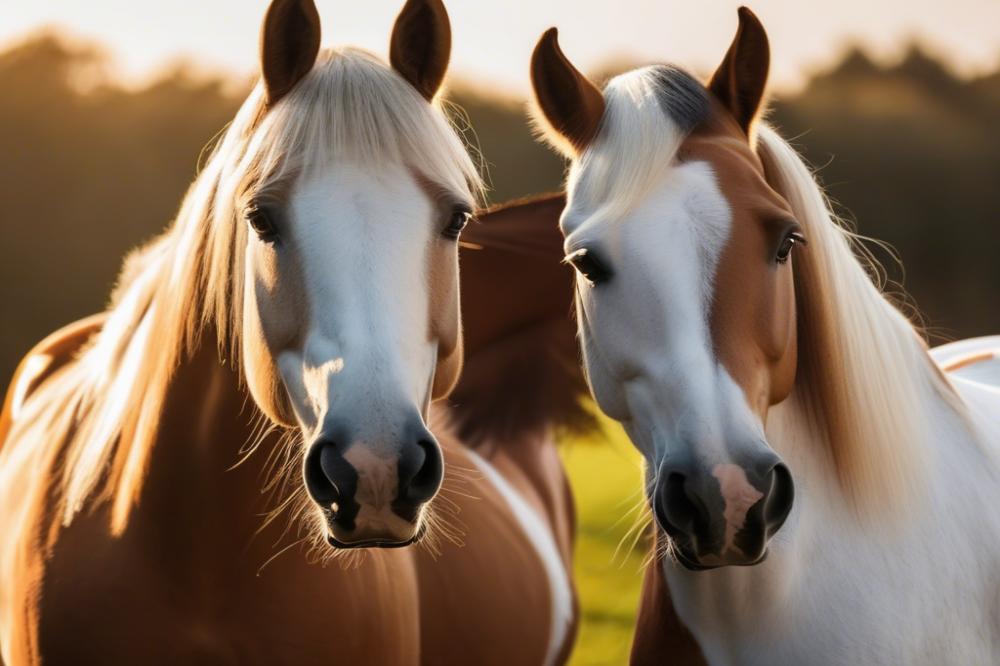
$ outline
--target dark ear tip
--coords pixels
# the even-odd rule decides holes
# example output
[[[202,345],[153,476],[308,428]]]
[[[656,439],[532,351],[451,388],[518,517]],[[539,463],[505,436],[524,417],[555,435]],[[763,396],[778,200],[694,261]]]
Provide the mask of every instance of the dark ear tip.
[[[753,11],[744,5],[739,7],[738,12],[739,19],[741,26],[745,26],[749,25],[755,27],[763,32],[763,26],[760,20]]]
[[[423,11],[428,11],[435,19],[439,21],[450,30],[450,18],[446,8],[442,0],[407,0],[397,16],[397,22],[401,17],[413,18]]]
[[[551,27],[542,34],[539,39],[534,50],[533,55],[536,59],[540,55],[543,49],[554,50],[559,51],[558,38],[558,29],[555,27]]]
[[[447,22],[449,19],[446,8],[442,0],[407,0],[403,8],[400,12],[400,16],[425,9],[430,11],[437,16],[443,19]]]
[[[539,65],[543,57],[550,57],[553,55],[561,59],[565,59],[558,41],[558,30],[555,26],[545,31],[540,38],[533,52],[532,61],[533,65]]]
[[[286,11],[295,8],[310,17],[318,17],[318,10],[315,4],[314,0],[274,0],[269,6],[267,12],[268,15],[284,10]]]

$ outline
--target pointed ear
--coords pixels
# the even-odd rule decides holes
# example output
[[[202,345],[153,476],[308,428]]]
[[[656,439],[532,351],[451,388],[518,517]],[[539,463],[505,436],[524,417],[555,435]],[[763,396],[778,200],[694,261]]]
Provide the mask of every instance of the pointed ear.
[[[320,19],[313,0],[273,0],[267,11],[261,34],[261,69],[266,91],[266,104],[270,108],[289,92],[314,66],[320,45]]]
[[[739,26],[733,41],[723,61],[708,84],[709,89],[729,111],[748,135],[751,126],[760,111],[769,69],[769,42],[763,26],[754,14],[747,7],[739,7]]]
[[[432,101],[444,80],[450,58],[451,44],[451,33],[449,17],[441,0],[408,0],[396,19],[390,43],[390,62],[393,68],[429,101]]]
[[[558,43],[558,33],[556,28],[550,28],[540,39],[533,53],[531,63],[531,78],[537,104],[553,132],[569,144],[571,155],[580,153],[592,142],[599,130],[605,107],[603,95],[590,81],[573,66],[563,53]]]

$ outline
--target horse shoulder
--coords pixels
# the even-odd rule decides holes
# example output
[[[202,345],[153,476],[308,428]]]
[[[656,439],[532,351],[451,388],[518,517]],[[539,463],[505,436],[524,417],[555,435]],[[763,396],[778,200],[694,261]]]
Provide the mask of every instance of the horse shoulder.
[[[25,402],[47,379],[74,359],[79,351],[102,326],[106,317],[105,312],[79,320],[61,328],[46,337],[32,348],[19,364],[9,384],[0,417],[0,448],[2,448],[11,427]]]

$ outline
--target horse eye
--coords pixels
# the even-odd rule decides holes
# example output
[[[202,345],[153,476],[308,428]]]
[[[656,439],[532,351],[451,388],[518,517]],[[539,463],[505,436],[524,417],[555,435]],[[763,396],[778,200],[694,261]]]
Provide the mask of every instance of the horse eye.
[[[276,241],[278,236],[276,228],[269,213],[264,209],[255,207],[248,210],[245,215],[247,222],[251,228],[263,242],[271,243]]]
[[[603,264],[595,253],[585,248],[583,248],[572,253],[566,257],[565,261],[570,264],[577,270],[579,274],[593,286],[601,284],[607,281],[611,278],[611,271]]]
[[[776,263],[783,264],[787,262],[793,247],[797,244],[805,244],[806,240],[800,232],[794,231],[786,235],[779,246],[776,255]]]
[[[472,212],[465,208],[456,208],[451,214],[447,224],[442,233],[447,239],[457,240],[459,236],[468,223],[472,216]]]

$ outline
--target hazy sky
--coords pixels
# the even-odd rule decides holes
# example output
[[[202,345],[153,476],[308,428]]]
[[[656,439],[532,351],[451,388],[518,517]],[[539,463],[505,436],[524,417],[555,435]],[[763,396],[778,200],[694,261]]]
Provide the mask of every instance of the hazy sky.
[[[554,24],[560,28],[561,43],[572,60],[586,70],[613,59],[628,58],[643,62],[669,61],[688,66],[701,75],[709,72],[723,54],[735,30],[737,2],[726,0],[446,0],[454,31],[453,74],[481,87],[522,94],[528,91],[527,67],[531,50],[542,31]],[[773,81],[780,86],[795,86],[804,73],[826,65],[850,43],[864,43],[878,57],[892,60],[909,40],[917,38],[962,73],[979,73],[1000,67],[1000,0],[750,0],[750,6],[761,18],[772,40]],[[134,83],[183,57],[207,69],[246,75],[255,71],[258,29],[268,0],[1,0],[0,5],[0,47],[44,25],[64,27],[73,35],[106,43],[117,58],[121,74]],[[324,45],[354,44],[385,55],[391,23],[404,0],[316,0],[323,19]]]

